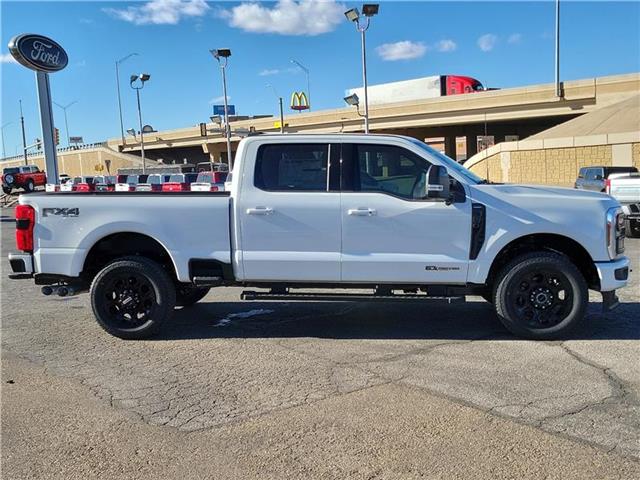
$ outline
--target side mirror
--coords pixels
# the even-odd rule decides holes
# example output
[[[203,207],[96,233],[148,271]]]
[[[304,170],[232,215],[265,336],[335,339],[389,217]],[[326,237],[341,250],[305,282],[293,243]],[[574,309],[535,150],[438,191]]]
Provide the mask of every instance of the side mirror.
[[[445,167],[438,165],[431,165],[427,172],[427,177],[426,194],[427,198],[438,198],[449,202],[450,196],[450,181],[449,176]]]

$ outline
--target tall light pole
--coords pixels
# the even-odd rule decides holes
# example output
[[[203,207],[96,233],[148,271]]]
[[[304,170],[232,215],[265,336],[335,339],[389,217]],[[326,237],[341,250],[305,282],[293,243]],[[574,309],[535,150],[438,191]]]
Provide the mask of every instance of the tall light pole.
[[[20,98],[19,102],[20,108],[20,117],[22,134],[23,148],[23,156],[25,165],[28,165],[27,151],[26,140],[25,128],[24,123],[24,119],[22,107],[22,102]]]
[[[221,69],[223,85],[224,109],[225,132],[227,147],[227,151],[229,167],[229,170],[232,171],[233,163],[231,141],[231,131],[229,123],[228,108],[228,102],[226,82],[226,70],[228,59],[231,55],[231,49],[212,49],[210,52],[218,62]]]
[[[7,122],[0,127],[0,128],[2,140],[2,158],[4,159],[6,156],[5,149],[4,130],[6,127],[14,123],[12,122]]]
[[[278,100],[279,102],[279,106],[280,126],[280,133],[284,133],[284,125],[283,104],[283,97],[279,96],[274,86],[270,84],[266,84],[267,88],[271,88],[272,89],[274,94]]]
[[[305,72],[307,81],[307,102],[309,107],[308,109],[310,112],[311,108],[311,104],[310,83],[310,73],[309,69],[296,60],[295,59],[291,59],[291,63],[295,64],[297,66]]]
[[[556,95],[559,99],[563,96],[560,82],[560,54],[559,50],[560,46],[560,0],[556,0],[555,3],[555,83]]]
[[[65,127],[67,139],[67,147],[71,146],[70,145],[70,137],[68,123],[67,113],[67,109],[78,102],[79,101],[74,101],[64,106],[54,101],[53,102],[53,103],[64,111]]]
[[[131,53],[120,59],[115,61],[116,80],[117,86],[117,94],[119,113],[120,126],[121,130],[121,135],[122,145],[125,146],[125,139],[123,123],[121,96],[119,78],[119,65],[125,61],[129,58],[133,56],[137,56],[137,53]]]
[[[365,32],[369,27],[371,18],[379,12],[379,4],[364,4],[362,8],[365,21],[361,23],[361,15],[357,8],[353,8],[345,12],[345,15],[348,20],[354,22],[357,30],[361,35],[362,57],[363,86],[364,88],[364,112],[365,134],[369,134],[369,117],[368,94],[368,88],[366,62],[366,43]]]
[[[145,82],[149,80],[151,75],[143,73],[137,75],[130,75],[130,85],[132,89],[136,90],[137,102],[138,113],[139,121],[140,135],[141,155],[143,167],[143,174],[146,174],[146,167],[144,145],[144,134],[141,111],[140,96],[140,91],[144,86]],[[139,80],[139,86],[135,85]]]

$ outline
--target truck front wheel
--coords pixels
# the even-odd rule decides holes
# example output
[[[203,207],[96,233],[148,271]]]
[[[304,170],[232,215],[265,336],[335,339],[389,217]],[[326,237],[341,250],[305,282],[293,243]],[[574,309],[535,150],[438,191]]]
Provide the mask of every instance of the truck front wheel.
[[[90,294],[93,312],[100,326],[110,334],[123,339],[141,339],[150,337],[157,333],[165,322],[171,318],[176,301],[176,291],[171,278],[159,264],[144,257],[125,257],[109,264],[98,273],[91,285]]]
[[[494,300],[497,315],[507,329],[518,336],[533,339],[553,339],[563,337],[580,323],[584,317],[588,302],[588,289],[585,279],[575,265],[565,256],[557,253],[540,251],[521,255],[504,267],[498,277]]]

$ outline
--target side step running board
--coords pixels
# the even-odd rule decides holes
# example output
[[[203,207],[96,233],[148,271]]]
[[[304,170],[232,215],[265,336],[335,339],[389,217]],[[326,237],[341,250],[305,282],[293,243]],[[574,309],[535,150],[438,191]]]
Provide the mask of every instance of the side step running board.
[[[446,303],[456,303],[466,301],[464,296],[453,297],[441,296],[434,296],[410,294],[390,294],[386,295],[364,294],[336,293],[282,293],[260,292],[248,290],[241,293],[241,300],[268,300],[291,301],[345,301],[382,302],[405,301],[426,301]]]
[[[213,287],[218,286],[222,284],[222,277],[206,277],[202,276],[200,277],[194,277],[192,281],[198,287]]]

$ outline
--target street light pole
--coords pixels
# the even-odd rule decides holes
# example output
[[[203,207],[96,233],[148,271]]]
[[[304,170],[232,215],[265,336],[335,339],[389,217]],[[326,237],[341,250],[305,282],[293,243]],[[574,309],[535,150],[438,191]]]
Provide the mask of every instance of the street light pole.
[[[6,156],[5,149],[4,128],[12,124],[14,122],[7,122],[0,127],[0,128],[2,140],[2,156],[3,160]]]
[[[219,64],[221,69],[223,85],[224,109],[225,134],[226,138],[228,161],[230,172],[233,168],[233,164],[231,140],[231,131],[229,123],[227,87],[226,82],[226,70],[228,59],[231,55],[230,49],[214,49],[210,51]]]
[[[139,121],[140,135],[141,155],[143,168],[143,174],[146,174],[146,166],[144,144],[144,135],[142,119],[141,110],[140,95],[140,91],[144,86],[145,82],[150,79],[150,75],[144,73],[137,75],[131,75],[130,80],[130,85],[135,91],[136,89],[137,105]],[[138,79],[140,82],[140,87],[134,86],[134,84]]]
[[[125,146],[125,139],[123,123],[123,119],[122,108],[120,87],[119,78],[119,64],[131,57],[139,54],[136,53],[132,53],[120,59],[115,62],[116,79],[117,87],[117,94],[120,124],[122,145]]]
[[[280,133],[284,133],[284,124],[283,103],[283,97],[279,96],[274,86],[268,83],[267,87],[271,88],[279,102],[279,106],[280,126]]]
[[[560,54],[559,50],[560,46],[560,0],[556,0],[555,5],[555,84],[556,96],[561,99],[562,95],[562,91],[560,81]]]
[[[57,106],[63,110],[64,114],[65,123],[65,127],[67,139],[67,147],[71,146],[70,145],[70,137],[68,124],[67,111],[68,108],[78,102],[74,101],[64,106],[54,101],[53,103]]]
[[[368,92],[367,67],[366,64],[366,37],[365,33],[369,27],[371,17],[377,14],[379,10],[379,4],[365,4],[362,8],[365,21],[361,23],[362,16],[356,7],[345,12],[346,18],[354,23],[357,30],[361,33],[362,61],[363,88],[364,90],[364,118],[365,134],[369,134],[369,115]]]
[[[22,106],[22,102],[20,98],[19,102],[20,108],[21,129],[22,129],[23,151],[23,156],[25,165],[28,165],[27,152],[26,138],[23,113]]]
[[[361,33],[362,59],[362,73],[363,77],[364,97],[364,116],[365,134],[369,134],[369,115],[368,92],[368,82],[367,78],[366,57],[366,40],[365,33],[369,25],[369,19],[367,16],[366,26],[362,29],[358,23],[358,28]]]
[[[308,109],[310,112],[311,108],[311,104],[310,83],[310,73],[309,69],[296,60],[291,58],[291,62],[298,66],[301,69],[305,72],[307,81],[307,102],[309,107]]]

